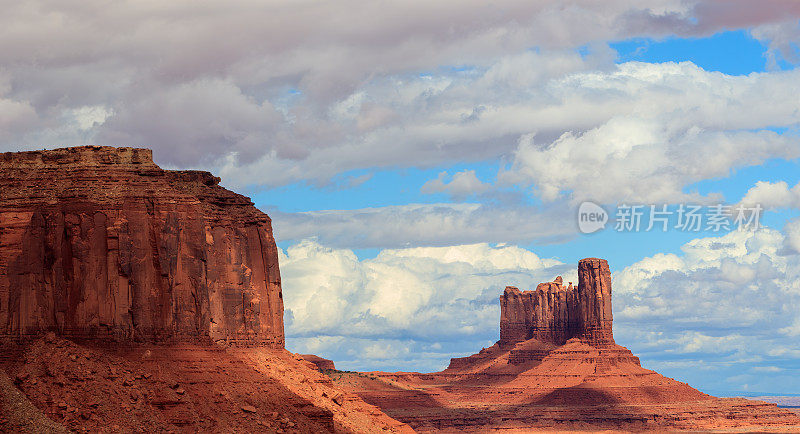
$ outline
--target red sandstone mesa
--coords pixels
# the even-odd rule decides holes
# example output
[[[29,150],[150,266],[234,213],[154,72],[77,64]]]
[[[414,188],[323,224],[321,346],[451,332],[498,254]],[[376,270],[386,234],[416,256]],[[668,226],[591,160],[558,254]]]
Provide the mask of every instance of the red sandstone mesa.
[[[262,344],[282,349],[284,343],[282,294],[277,252],[269,217],[255,208],[249,199],[218,186],[220,179],[206,172],[163,170],[153,163],[151,150],[89,146],[54,150],[0,154],[0,336],[20,337],[52,330],[63,336],[88,338],[113,336],[125,340],[174,340],[210,338],[216,341]]]
[[[791,412],[763,402],[709,396],[685,384],[641,367],[639,359],[626,348],[616,344],[612,335],[611,274],[607,261],[589,257],[578,262],[578,286],[569,284],[565,287],[561,278],[540,285],[533,291],[522,291],[508,286],[501,297],[500,341],[470,357],[454,358],[444,371],[430,374],[374,372],[368,375],[340,373],[335,378],[337,384],[358,394],[366,401],[379,407],[390,416],[407,423],[419,431],[482,431],[526,432],[534,430],[585,430],[616,429],[640,431],[727,429],[767,429],[777,431],[800,431],[800,419]]]
[[[355,395],[343,392],[309,363],[284,349],[283,302],[277,252],[269,217],[255,208],[249,199],[218,186],[220,179],[206,172],[163,170],[153,163],[151,150],[89,146],[54,150],[0,154],[0,432],[328,432],[408,432],[411,428],[390,418]]]

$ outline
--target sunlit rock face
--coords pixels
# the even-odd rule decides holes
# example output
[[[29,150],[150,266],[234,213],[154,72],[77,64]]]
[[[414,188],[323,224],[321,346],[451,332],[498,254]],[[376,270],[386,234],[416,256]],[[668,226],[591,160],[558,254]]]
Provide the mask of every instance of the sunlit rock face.
[[[218,186],[220,179],[206,172],[163,170],[154,163],[149,149],[88,146],[50,150],[0,154],[0,337],[17,338],[53,331],[64,336],[84,338],[112,338],[140,341],[210,340],[231,344],[261,345],[278,348],[284,347],[283,306],[277,251],[269,217],[255,208],[248,198]]]
[[[613,345],[611,295],[611,278],[609,266],[606,260],[594,258],[585,258],[578,263],[578,275],[579,281],[576,288],[571,282],[565,286],[560,276],[553,281],[539,284],[535,290],[522,292],[514,287],[507,287],[501,297],[500,346],[509,346],[530,339],[534,339],[556,345],[564,345],[569,339],[578,338],[594,346]]]

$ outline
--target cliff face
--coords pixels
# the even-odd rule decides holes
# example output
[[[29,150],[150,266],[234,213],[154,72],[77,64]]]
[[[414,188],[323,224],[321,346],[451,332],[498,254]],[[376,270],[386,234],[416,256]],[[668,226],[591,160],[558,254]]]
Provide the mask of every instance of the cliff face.
[[[103,337],[151,341],[208,338],[218,342],[264,345],[283,349],[283,306],[277,252],[269,217],[255,208],[249,199],[218,186],[219,179],[206,172],[163,170],[153,163],[151,150],[90,146],[41,151],[0,154],[0,337],[15,338],[51,330],[65,336],[86,338]]]
[[[534,338],[546,343],[562,345],[572,338],[579,338],[593,345],[605,345],[614,344],[612,329],[611,288],[610,271],[607,261],[595,258],[579,260],[578,269],[579,284],[574,288],[571,282],[565,287],[560,276],[553,281],[539,284],[535,291],[521,291],[514,287],[507,287],[501,297],[500,346],[508,346]]]
[[[610,268],[606,260],[595,258],[587,258],[578,262],[578,276],[579,280],[577,300],[579,306],[578,329],[578,337],[590,343],[601,344],[614,344],[612,328],[613,320],[611,297],[612,297]]]

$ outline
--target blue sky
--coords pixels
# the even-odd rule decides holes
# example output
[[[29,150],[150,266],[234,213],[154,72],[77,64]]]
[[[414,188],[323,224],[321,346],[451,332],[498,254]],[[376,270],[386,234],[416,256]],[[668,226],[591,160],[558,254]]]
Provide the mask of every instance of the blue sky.
[[[470,162],[427,168],[386,168],[348,172],[337,176],[333,183],[321,188],[307,182],[294,183],[252,195],[257,205],[265,209],[276,208],[290,212],[315,211],[333,209],[355,209],[409,204],[453,202],[458,200],[441,193],[423,193],[422,186],[442,172],[453,173],[474,170],[478,179],[484,182],[494,182],[498,172],[508,162],[491,160]],[[610,47],[617,52],[616,62],[691,62],[707,71],[716,71],[729,75],[744,75],[767,71],[767,45],[751,37],[746,30],[722,32],[703,38],[637,38],[609,43]],[[586,235],[576,234],[564,240],[522,243],[518,245],[543,257],[554,258],[568,264],[574,264],[583,257],[596,256],[607,258],[616,269],[622,269],[646,257],[661,253],[679,254],[683,245],[695,238],[720,236],[710,231],[684,232],[679,230],[642,232],[618,232],[610,228],[599,233]],[[736,204],[759,181],[777,182],[784,181],[794,185],[800,182],[800,162],[796,159],[770,159],[758,165],[733,168],[723,176],[706,179],[687,185],[683,191],[696,191],[703,195],[721,192],[727,204]],[[741,366],[734,364],[715,369],[711,377],[722,377],[711,381],[707,370],[694,371],[683,365],[673,367],[668,363],[679,358],[647,353],[642,358],[644,365],[658,370],[666,375],[690,382],[707,392],[725,395],[773,393],[790,393],[796,385],[786,386],[783,380],[768,380],[757,390],[724,381],[741,375]],[[789,220],[800,215],[796,210],[772,210],[764,214],[762,224],[780,231]],[[780,359],[769,369],[757,371],[762,376],[795,369],[795,359]],[[460,344],[448,342],[449,349],[456,354],[468,354],[480,348],[469,347],[471,340]],[[353,252],[362,260],[375,258],[380,248],[353,248]],[[408,369],[402,361],[375,369]],[[470,196],[457,202],[481,203],[482,197]],[[348,185],[349,180],[364,177],[365,181],[354,187]],[[534,195],[524,198],[534,204],[541,203]],[[780,61],[780,69],[792,69],[793,65]],[[511,190],[528,195],[525,189],[512,186]],[[279,244],[285,249],[295,241],[284,241]],[[621,342],[635,349],[637,342]],[[492,338],[493,331],[486,334],[490,342]],[[691,354],[695,357],[708,357],[704,354]],[[499,217],[497,224],[504,224]]]
[[[319,186],[307,181],[297,182],[252,194],[252,199],[262,209],[276,208],[286,212],[299,212],[337,209],[346,210],[409,204],[431,204],[455,201],[442,193],[422,193],[422,186],[442,172],[452,173],[474,170],[479,180],[493,182],[499,169],[505,165],[504,161],[490,160],[424,168],[415,167],[363,169],[341,173],[333,178],[329,184]],[[616,53],[615,63],[636,61],[652,63],[673,62],[691,62],[707,71],[715,71],[730,75],[743,75],[767,71],[767,59],[768,45],[752,37],[747,30],[723,31],[703,38],[636,38],[608,43]],[[619,267],[627,266],[646,256],[661,252],[677,252],[683,244],[699,235],[713,235],[708,233],[667,232],[621,233],[613,231],[605,231],[598,234],[571,237],[568,242],[529,243],[521,245],[545,257],[556,257],[566,262],[574,262],[594,251]],[[754,166],[737,167],[724,176],[703,180],[686,186],[685,191],[696,191],[701,194],[722,193],[726,203],[737,203],[757,181],[785,181],[792,185],[800,182],[800,160],[773,159]],[[774,211],[764,214],[764,225],[781,230],[788,219],[798,216],[796,212]],[[353,251],[362,259],[374,257],[380,249],[357,249]],[[782,69],[792,69],[792,65],[780,58],[779,64]],[[279,243],[282,249],[292,245],[296,240],[286,240]],[[480,203],[480,198],[468,197],[459,202]],[[534,195],[524,198],[534,204],[540,202]],[[355,187],[351,183],[360,178],[365,179]],[[524,189],[513,186],[509,189],[518,192]]]
[[[778,0],[759,2],[700,0],[555,1],[323,2],[302,0],[286,5],[238,0],[219,5],[178,0],[165,6],[132,3],[57,5],[37,0],[6,6],[0,24],[0,151],[95,143],[150,147],[162,167],[211,170],[230,188],[247,195],[271,217],[280,250],[288,349],[332,358],[342,369],[435,371],[445,367],[450,358],[474,353],[498,339],[499,295],[506,284],[529,288],[560,275],[574,280],[577,260],[593,256],[607,258],[613,270],[615,337],[641,357],[643,365],[714,394],[789,394],[800,390],[800,90],[800,4]],[[762,227],[759,231],[615,231],[613,220],[603,231],[583,235],[577,228],[577,208],[586,200],[603,206],[613,217],[622,204],[665,205],[674,211],[681,204],[763,206]]]

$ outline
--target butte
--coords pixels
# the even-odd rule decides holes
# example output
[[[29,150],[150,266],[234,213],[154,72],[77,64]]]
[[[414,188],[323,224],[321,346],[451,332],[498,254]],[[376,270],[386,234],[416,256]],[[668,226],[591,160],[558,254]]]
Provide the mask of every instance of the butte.
[[[517,432],[567,430],[688,431],[729,429],[752,430],[800,431],[800,419],[794,413],[771,404],[739,398],[717,398],[698,391],[686,384],[641,367],[639,359],[626,348],[615,343],[612,330],[611,275],[607,260],[588,258],[578,262],[578,286],[564,285],[560,276],[552,282],[542,283],[533,291],[521,291],[514,287],[507,287],[501,297],[500,341],[472,356],[452,359],[445,371],[426,374],[407,372],[338,373],[333,376],[335,383],[357,394],[392,417],[408,424],[418,431],[488,431]]]

